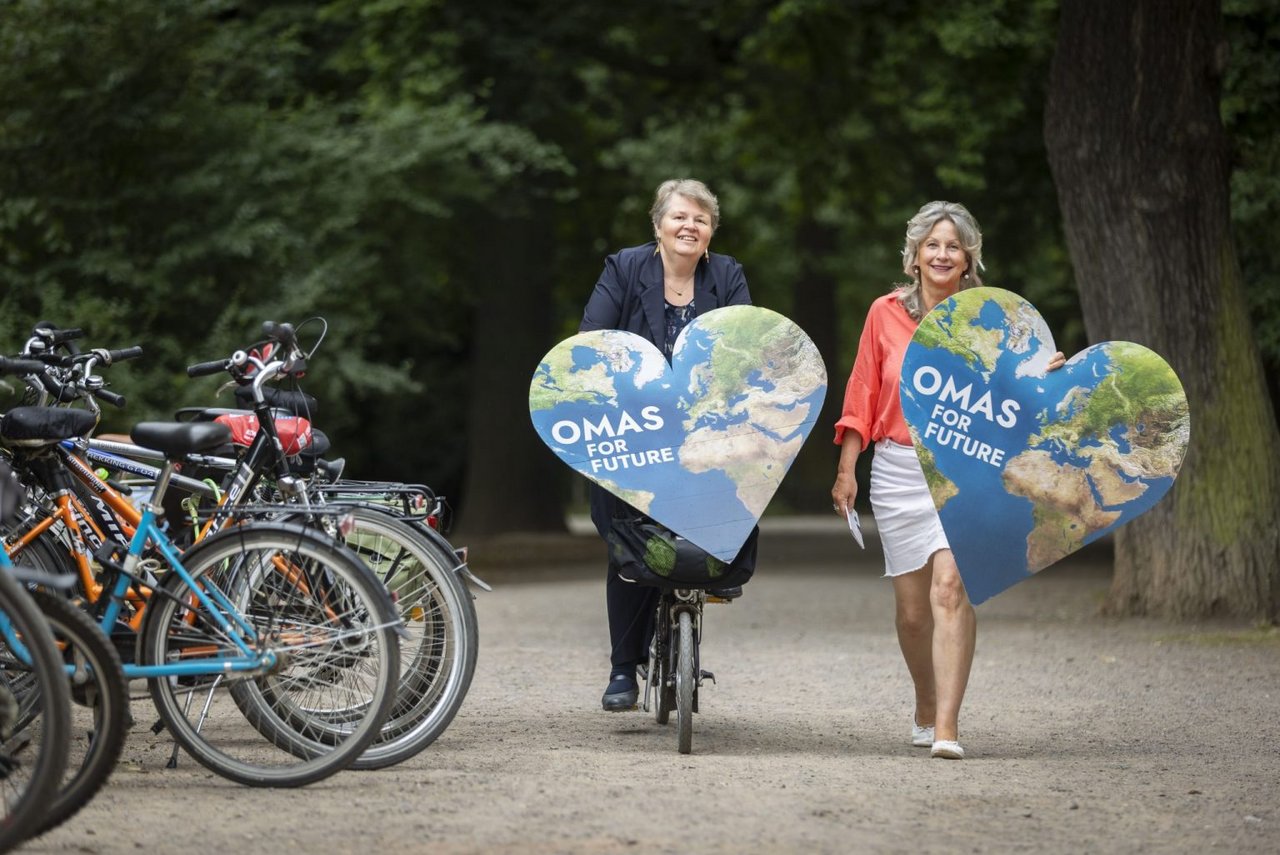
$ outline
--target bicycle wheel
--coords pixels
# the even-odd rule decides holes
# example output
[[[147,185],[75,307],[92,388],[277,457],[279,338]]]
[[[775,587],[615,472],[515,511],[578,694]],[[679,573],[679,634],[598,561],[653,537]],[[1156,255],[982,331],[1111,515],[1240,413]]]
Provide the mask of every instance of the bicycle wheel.
[[[61,786],[36,834],[48,831],[70,818],[98,792],[110,775],[123,749],[131,722],[128,691],[119,656],[114,647],[88,614],[66,599],[38,590],[31,595],[49,625],[70,675],[71,717],[71,735],[66,769]]]
[[[0,689],[0,810],[0,851],[6,851],[28,837],[42,822],[47,807],[57,794],[66,764],[70,725],[68,681],[53,637],[29,595],[5,568],[0,568]]]
[[[55,535],[50,532],[46,532],[11,556],[12,562],[37,570],[38,574],[52,576],[77,575],[77,566],[66,545]]]
[[[474,674],[478,644],[478,629],[473,600],[454,572],[457,558],[399,519],[375,508],[357,507],[345,514],[344,541],[388,588],[407,632],[401,638],[401,672],[396,703],[373,744],[352,764],[353,769],[380,769],[412,757],[432,743],[450,724],[462,704]]]
[[[143,633],[143,663],[222,663],[236,655],[232,641],[204,608],[192,608],[194,587],[221,594],[254,628],[254,650],[271,650],[277,661],[268,672],[149,679],[150,689],[161,718],[182,747],[201,764],[227,778],[247,785],[285,787],[308,785],[350,765],[376,737],[396,698],[396,683],[400,668],[396,618],[385,590],[364,565],[339,543],[297,525],[256,523],[234,527],[207,538],[182,556],[191,583],[171,573],[159,596],[152,594]],[[221,613],[234,619],[234,611],[223,606]]]
[[[694,647],[694,632],[691,613],[687,611],[680,611],[678,616],[677,639],[676,643],[678,652],[675,677],[675,703],[677,715],[677,737],[679,753],[688,754],[691,750],[694,692],[696,684]]]

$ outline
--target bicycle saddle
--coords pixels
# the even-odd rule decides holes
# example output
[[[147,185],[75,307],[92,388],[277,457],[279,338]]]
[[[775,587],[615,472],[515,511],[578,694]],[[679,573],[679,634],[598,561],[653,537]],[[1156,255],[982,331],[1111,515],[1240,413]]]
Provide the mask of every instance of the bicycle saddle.
[[[49,443],[85,435],[92,431],[97,423],[97,418],[91,411],[55,407],[21,406],[9,410],[0,421],[0,437],[23,445]]]
[[[158,450],[170,456],[178,456],[211,449],[230,441],[231,431],[226,425],[215,422],[178,423],[166,422],[142,422],[135,425],[129,435],[137,445]]]

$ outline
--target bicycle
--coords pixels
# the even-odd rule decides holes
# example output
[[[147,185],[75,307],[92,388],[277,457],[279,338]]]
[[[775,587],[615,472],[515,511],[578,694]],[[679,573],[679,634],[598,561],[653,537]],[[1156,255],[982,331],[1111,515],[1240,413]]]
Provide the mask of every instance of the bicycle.
[[[70,691],[61,656],[43,616],[17,577],[21,571],[0,551],[0,812],[0,851],[5,851],[34,834],[46,818],[46,807],[57,796],[65,770],[70,732]],[[14,501],[12,480],[5,466],[0,468],[0,507]],[[36,574],[26,574],[32,579],[44,578]]]
[[[692,716],[698,709],[699,690],[706,679],[715,680],[714,675],[702,669],[700,651],[704,605],[709,602],[730,602],[753,575],[756,563],[758,528],[754,528],[731,561],[725,562],[639,512],[613,517],[607,538],[612,562],[616,562],[619,575],[630,582],[659,588],[647,666],[643,673],[645,684],[643,709],[648,713],[652,697],[656,722],[666,724],[672,711],[677,713],[677,746],[680,753],[689,754],[692,746]]]
[[[200,763],[233,781],[256,786],[302,786],[348,766],[376,737],[395,700],[394,675],[399,673],[398,621],[384,588],[349,550],[306,527],[235,520],[181,555],[156,519],[178,459],[227,442],[230,430],[219,424],[140,423],[131,434],[139,444],[159,449],[167,456],[150,501],[144,503],[127,548],[109,537],[93,556],[105,571],[97,602],[98,624],[110,633],[129,606],[139,627],[133,661],[124,665],[125,676],[146,678],[156,709],[177,743]],[[0,438],[36,446],[25,453],[47,457],[49,448],[81,432],[83,411],[17,407],[0,419]],[[248,722],[271,748],[247,740],[235,722]],[[230,697],[239,716],[212,710],[215,700]],[[316,697],[317,691],[344,688],[340,702]],[[206,695],[194,721],[187,719],[196,692]],[[65,496],[66,485],[55,480],[45,485]]]
[[[224,472],[225,493],[195,479],[172,475],[171,482],[215,502],[215,509],[196,537],[225,524],[227,513],[264,515],[318,525],[353,549],[391,589],[404,621],[407,643],[401,644],[403,670],[396,704],[372,746],[353,763],[353,768],[379,768],[409,758],[433,742],[451,721],[464,699],[476,663],[477,633],[474,606],[460,574],[472,579],[463,554],[453,549],[431,526],[440,502],[424,487],[357,482],[319,483],[317,478],[303,483],[287,466],[285,458],[303,448],[297,437],[310,433],[309,424],[288,423],[294,430],[281,441],[277,414],[269,407],[266,382],[302,366],[310,355],[300,353],[292,326],[266,324],[269,340],[227,359],[193,366],[189,374],[229,371],[250,391],[257,415],[218,409],[210,416],[239,427],[244,450],[238,459],[191,454],[186,459],[204,470]],[[102,541],[110,530],[132,535],[138,514],[109,481],[101,480],[77,454],[94,464],[152,481],[159,471],[118,455],[156,459],[156,452],[137,446],[94,439],[66,439],[57,453],[83,495],[58,495],[51,516],[32,525],[18,543],[25,548],[58,518],[82,539]],[[80,397],[96,408],[89,391],[102,388],[93,378],[94,355],[80,357],[83,369],[60,386],[46,378],[44,388],[53,388],[59,401]],[[84,557],[78,559],[82,583],[91,601],[100,596]],[[129,589],[136,610],[130,622],[133,630],[139,629],[146,591]],[[253,497],[270,499],[279,505],[248,504]]]
[[[692,716],[698,709],[698,691],[706,678],[715,681],[714,675],[701,669],[700,648],[704,605],[708,602],[731,602],[718,597],[710,596],[706,590],[691,588],[663,588],[658,599],[645,679],[643,711],[649,712],[652,691],[654,717],[658,724],[667,724],[672,711],[676,712],[678,753],[689,754],[692,748]]]

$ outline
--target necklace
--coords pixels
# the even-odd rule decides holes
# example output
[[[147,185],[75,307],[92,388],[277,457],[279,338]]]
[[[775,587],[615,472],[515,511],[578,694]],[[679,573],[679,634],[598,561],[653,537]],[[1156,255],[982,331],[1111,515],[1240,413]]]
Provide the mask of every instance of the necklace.
[[[684,288],[678,288],[669,281],[664,279],[665,287],[673,293],[677,298],[683,298],[692,284],[694,275],[690,274],[684,281]]]

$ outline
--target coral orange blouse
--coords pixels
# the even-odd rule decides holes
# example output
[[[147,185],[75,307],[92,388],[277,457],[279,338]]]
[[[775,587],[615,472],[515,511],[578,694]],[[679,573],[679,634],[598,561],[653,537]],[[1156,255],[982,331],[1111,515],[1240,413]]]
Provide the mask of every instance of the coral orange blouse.
[[[899,379],[905,351],[918,325],[908,314],[897,298],[896,291],[876,299],[870,308],[862,332],[852,372],[847,384],[841,417],[835,426],[835,445],[843,444],[845,430],[855,430],[862,437],[863,449],[885,437],[908,447],[913,444],[902,413],[898,389]]]

